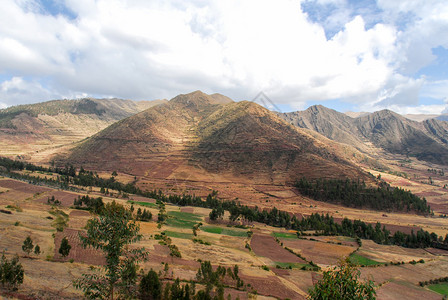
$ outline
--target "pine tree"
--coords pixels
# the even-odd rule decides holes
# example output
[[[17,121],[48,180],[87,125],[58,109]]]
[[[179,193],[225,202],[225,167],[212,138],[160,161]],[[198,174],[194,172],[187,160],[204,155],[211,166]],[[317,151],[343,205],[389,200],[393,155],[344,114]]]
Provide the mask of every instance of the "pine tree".
[[[24,241],[22,246],[22,250],[29,255],[33,249],[34,248],[32,240],[30,236],[28,236]]]
[[[69,255],[69,253],[71,249],[71,245],[69,243],[67,238],[65,237],[64,237],[61,242],[61,243],[60,247],[58,251],[64,258]]]
[[[34,247],[34,252],[37,256],[38,255],[41,253],[40,246],[36,244],[35,249]]]

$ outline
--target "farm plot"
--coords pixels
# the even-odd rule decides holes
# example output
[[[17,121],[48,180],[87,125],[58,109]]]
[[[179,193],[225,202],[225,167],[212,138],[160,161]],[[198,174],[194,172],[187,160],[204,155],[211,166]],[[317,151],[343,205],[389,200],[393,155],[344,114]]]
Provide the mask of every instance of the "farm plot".
[[[201,227],[201,230],[208,233],[219,234],[237,237],[247,237],[247,231],[243,230],[236,229],[232,229],[214,226],[205,226]]]
[[[387,300],[398,299],[406,299],[413,300],[411,299],[419,300],[423,299],[428,300],[440,300],[441,296],[434,292],[415,286],[411,285],[407,283],[399,282],[391,282],[383,285],[377,291],[377,299],[383,299]]]
[[[168,211],[168,213],[167,213],[169,217],[166,222],[168,226],[184,228],[191,228],[196,224],[204,220],[202,218],[200,215],[177,211]]]
[[[413,249],[390,245],[379,245],[372,241],[368,240],[362,240],[362,246],[357,253],[368,258],[374,260],[382,262],[402,262],[400,261],[408,262],[412,260],[429,259],[433,257],[432,255],[423,249]]]
[[[274,262],[293,263],[306,263],[305,261],[290,252],[286,250],[277,243],[272,236],[266,235],[254,234],[251,240],[251,247],[253,251],[254,251],[256,255],[266,257],[270,259]]]
[[[389,281],[400,280],[405,281],[417,287],[420,281],[428,281],[435,278],[445,277],[448,272],[448,261],[439,259],[441,260],[431,261],[424,263],[419,263],[414,265],[410,264],[406,264],[397,266],[387,266],[364,268],[360,268],[361,272],[361,277],[373,279],[377,284]]]
[[[293,250],[294,252],[299,253],[308,260],[310,260],[316,263],[327,265],[332,265],[336,264],[340,258],[345,257],[349,255],[358,248],[351,246],[345,245],[341,245],[330,243],[314,241],[306,240],[301,240],[281,239],[284,245],[285,246]]]
[[[104,265],[106,261],[103,253],[99,250],[90,247],[86,248],[83,247],[79,238],[79,234],[83,232],[79,230],[66,228],[63,232],[57,232],[55,236],[54,243],[54,260],[67,261],[72,259],[77,262],[82,262],[87,264],[96,265]],[[67,237],[68,241],[71,246],[71,249],[68,256],[64,258],[58,252],[61,242],[64,237]]]
[[[440,294],[444,295],[448,295],[448,285],[445,281],[444,283],[433,284],[428,286],[429,289]]]
[[[54,196],[55,200],[58,200],[61,204],[61,206],[66,207],[68,207],[73,206],[74,200],[80,195],[75,193],[66,191],[59,191],[53,190],[51,191],[46,193],[41,196],[36,198],[36,201],[41,202],[39,203],[47,204],[47,200],[53,196]]]

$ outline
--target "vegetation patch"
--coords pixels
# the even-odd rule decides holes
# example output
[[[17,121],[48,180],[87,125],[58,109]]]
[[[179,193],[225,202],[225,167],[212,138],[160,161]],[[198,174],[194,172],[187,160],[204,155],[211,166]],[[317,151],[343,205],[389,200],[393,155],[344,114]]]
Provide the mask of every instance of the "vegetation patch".
[[[247,237],[248,235],[247,231],[233,229],[217,227],[213,226],[204,226],[200,228],[202,231],[215,234],[219,234],[237,237]]]
[[[221,234],[230,236],[239,237],[247,237],[247,231],[236,230],[232,229],[224,228]]]
[[[437,284],[433,284],[428,286],[429,289],[443,295],[448,295],[448,283],[439,283]]]
[[[370,259],[356,253],[352,253],[349,257],[349,260],[352,264],[362,266],[380,265],[381,263]]]
[[[272,232],[272,235],[277,238],[295,239],[299,238],[298,237],[297,234],[293,233],[277,232]]]
[[[297,269],[312,268],[313,266],[309,265],[311,264],[299,263],[279,262],[275,262],[276,267],[282,269]]]
[[[164,231],[165,235],[171,237],[185,239],[191,239],[193,238],[193,234],[189,233],[185,233],[172,231]]]
[[[200,216],[195,214],[185,212],[173,211],[169,211],[171,212],[167,212],[168,218],[166,221],[166,224],[173,227],[188,228],[192,228],[197,222],[202,220]]]
[[[133,205],[137,205],[144,206],[157,209],[157,205],[154,203],[149,202],[133,201],[129,201],[127,202]]]
[[[205,232],[216,234],[221,234],[223,232],[223,228],[219,227],[211,226],[205,226],[201,227],[201,230]]]

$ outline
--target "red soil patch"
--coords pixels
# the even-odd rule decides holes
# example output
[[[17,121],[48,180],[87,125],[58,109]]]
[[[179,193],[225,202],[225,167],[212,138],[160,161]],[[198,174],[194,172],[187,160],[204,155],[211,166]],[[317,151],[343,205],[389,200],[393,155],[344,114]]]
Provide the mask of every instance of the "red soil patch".
[[[289,276],[290,274],[290,272],[288,270],[284,269],[272,268],[274,269],[270,269],[278,276]]]
[[[79,234],[83,231],[67,228],[62,232],[57,232],[54,240],[55,246],[54,255],[54,259],[58,261],[67,261],[72,259],[77,262],[81,262],[92,265],[105,265],[106,261],[104,255],[102,251],[98,250],[88,247],[84,249],[79,238]],[[71,249],[68,256],[64,258],[60,255],[58,251],[62,241],[63,237],[67,237],[69,244],[71,245]]]
[[[87,211],[79,210],[72,210],[69,215],[70,219],[72,217],[89,217],[90,215],[91,214]]]
[[[180,210],[181,212],[190,213],[194,213],[194,208],[192,207],[181,207]]]
[[[440,300],[442,296],[434,292],[417,287],[410,286],[407,284],[400,285],[400,284],[394,282],[390,282],[382,286],[377,292],[377,298],[386,300],[391,299],[414,299],[419,300],[423,299],[428,300]]]
[[[424,250],[428,251],[430,254],[444,256],[448,256],[448,250],[439,249],[435,248],[428,248]]]
[[[9,188],[21,192],[34,194],[37,193],[43,193],[48,191],[52,191],[52,189],[40,186],[37,186],[22,182],[9,179],[5,179],[7,180],[0,180],[0,187]]]
[[[295,255],[286,250],[278,244],[272,236],[254,234],[251,240],[251,247],[256,255],[266,257],[270,259],[275,262],[305,263],[307,263]]]
[[[239,276],[246,284],[250,283],[252,287],[256,290],[259,295],[272,296],[281,299],[289,298],[290,299],[305,299],[303,296],[285,286],[278,278],[273,276],[263,277],[258,277],[248,276],[243,274]]]
[[[421,193],[416,193],[414,194],[420,197],[426,197],[437,196],[441,196],[442,194],[435,192],[419,192]]]
[[[341,258],[350,255],[357,247],[343,245],[339,245],[330,243],[314,241],[304,240],[297,240],[281,239],[285,246],[292,249],[296,252],[300,253],[307,259],[319,264],[332,265],[336,264]]]
[[[67,207],[68,207],[72,206],[74,201],[79,195],[71,192],[63,191],[52,190],[51,192],[45,194],[45,196],[40,197],[36,199],[38,202],[43,203],[47,203],[48,198],[50,198],[54,195],[55,199],[60,201],[62,206]]]

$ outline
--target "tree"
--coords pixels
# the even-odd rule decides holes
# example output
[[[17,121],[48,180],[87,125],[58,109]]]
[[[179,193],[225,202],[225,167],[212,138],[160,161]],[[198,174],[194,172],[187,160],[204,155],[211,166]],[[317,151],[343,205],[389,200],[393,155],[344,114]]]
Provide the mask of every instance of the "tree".
[[[142,277],[139,288],[139,297],[140,299],[149,300],[156,300],[160,299],[162,291],[161,283],[157,274],[154,270],[151,269],[147,274]]]
[[[35,249],[34,247],[34,252],[37,256],[38,255],[41,253],[40,246],[36,244]]]
[[[6,258],[4,252],[0,261],[0,280],[2,287],[7,289],[16,290],[18,286],[23,283],[24,275],[24,270],[21,264],[20,264],[18,256],[16,254],[10,261]]]
[[[33,249],[34,248],[32,240],[30,236],[28,236],[24,241],[22,246],[22,250],[29,255]]]
[[[71,249],[71,245],[69,243],[67,238],[65,237],[64,237],[61,242],[60,247],[58,251],[64,258],[69,255],[69,253]]]
[[[116,295],[126,298],[136,292],[136,287],[138,263],[142,260],[146,259],[147,254],[144,248],[137,248],[129,249],[127,246],[138,241],[143,237],[139,233],[139,227],[132,215],[132,211],[115,202],[106,204],[106,205],[99,215],[94,218],[89,220],[86,227],[87,231],[85,234],[80,234],[80,239],[84,247],[92,247],[103,251],[106,259],[106,264],[101,272],[93,274],[83,274],[83,278],[75,281],[74,286],[79,289],[83,290],[86,298],[114,299]]]
[[[341,262],[339,266],[331,270],[324,272],[323,277],[309,292],[309,299],[315,300],[320,299],[351,299],[355,300],[368,299],[375,299],[376,292],[372,281],[362,282],[358,281],[360,273],[358,269],[347,260]]]

